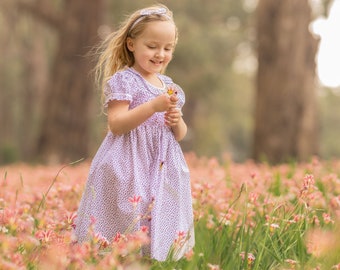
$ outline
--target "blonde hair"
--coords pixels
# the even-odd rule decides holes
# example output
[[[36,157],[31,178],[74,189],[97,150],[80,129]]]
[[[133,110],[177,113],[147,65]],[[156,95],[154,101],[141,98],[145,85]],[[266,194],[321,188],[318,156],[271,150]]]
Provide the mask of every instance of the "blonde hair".
[[[164,21],[169,20],[174,23],[172,12],[165,6],[160,4],[158,5],[154,5],[144,9],[138,10],[133,13],[123,22],[118,30],[112,33],[101,43],[97,49],[97,53],[99,56],[98,61],[95,67],[95,77],[98,86],[104,91],[106,83],[110,77],[118,71],[123,69],[127,66],[132,67],[135,61],[133,54],[127,47],[126,41],[128,37],[135,38],[142,34],[147,24],[148,23],[154,21]],[[175,44],[177,43],[178,35],[177,27],[175,26],[176,35]],[[164,10],[164,13],[157,12],[157,10]]]

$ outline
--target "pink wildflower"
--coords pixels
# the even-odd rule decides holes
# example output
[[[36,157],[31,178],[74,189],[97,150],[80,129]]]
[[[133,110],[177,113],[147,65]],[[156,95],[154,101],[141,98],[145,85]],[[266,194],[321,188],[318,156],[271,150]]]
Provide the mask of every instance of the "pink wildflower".
[[[291,218],[293,219],[288,220],[287,223],[289,225],[298,223],[299,221],[305,218],[305,216],[303,215],[297,214],[293,214],[295,215]]]
[[[304,180],[303,184],[304,188],[308,188],[314,185],[315,182],[314,177],[313,175],[307,174],[306,174],[303,180]]]
[[[24,265],[24,263],[23,256],[21,254],[15,253],[13,253],[9,255],[10,259],[16,266],[17,266],[21,265],[20,266]],[[10,269],[24,269],[22,268],[17,267],[15,268],[7,268]]]
[[[318,258],[331,251],[336,244],[337,243],[333,233],[329,231],[325,231],[321,229],[316,229],[309,231],[306,235],[306,241],[307,249],[308,253],[309,253]]]
[[[213,219],[215,217],[213,215],[209,215],[208,218],[208,220],[206,226],[208,229],[212,229],[215,225],[215,223]]]
[[[94,238],[95,244],[96,242],[99,246],[99,248],[105,248],[109,246],[109,241],[103,236],[99,233],[97,233],[94,236]]]
[[[41,241],[45,243],[51,242],[54,238],[55,237],[55,233],[51,230],[40,230],[35,233],[35,237]]]
[[[272,234],[275,230],[276,230],[280,228],[280,226],[278,224],[274,223],[269,224],[269,223],[264,224],[267,226],[269,226],[269,229]]]
[[[252,204],[256,205],[258,198],[259,198],[259,194],[254,192],[251,192],[249,195],[249,200]]]
[[[140,232],[147,233],[149,232],[149,228],[146,226],[141,226],[140,230],[142,231]]]
[[[248,266],[252,265],[256,258],[252,253],[247,253],[247,260]],[[241,260],[245,260],[245,252],[241,252],[240,255],[240,257],[243,259]]]
[[[232,216],[230,213],[220,213],[220,215],[219,222],[224,225],[227,226],[231,224],[231,220]]]
[[[329,214],[325,213],[323,213],[322,215],[323,217],[323,221],[324,219],[325,224],[334,223],[334,222]]]
[[[219,265],[215,265],[208,263],[207,265],[209,270],[220,270],[220,266]]]
[[[297,261],[292,259],[287,259],[284,261],[290,265],[290,267],[295,267],[297,265]]]
[[[178,240],[178,241],[185,238],[186,234],[184,231],[179,231],[178,234],[178,236],[176,240]]]
[[[332,266],[332,269],[340,270],[340,262],[339,264]]]
[[[4,233],[4,234],[8,233],[9,230],[4,226],[0,226],[0,232]]]
[[[304,218],[304,216],[300,214],[295,214],[293,218],[293,220],[295,223],[300,221],[300,220]]]
[[[75,220],[77,216],[77,213],[75,212],[71,212],[73,213],[68,213],[66,216],[67,223],[71,228],[75,229],[76,227]]]
[[[115,242],[119,242],[121,238],[121,234],[118,232],[117,232],[113,240]]]
[[[318,217],[319,216],[313,215],[312,220],[312,224],[314,224],[318,226],[320,225],[320,221]]]
[[[340,194],[339,196],[333,197],[330,202],[331,207],[336,208],[334,209],[340,208]]]
[[[317,189],[314,184],[315,183],[314,176],[309,174],[306,174],[303,180],[303,186],[301,190],[300,191],[300,196],[303,197],[304,197],[309,194],[313,192],[314,192],[315,189]]]
[[[193,258],[194,254],[194,253],[193,249],[190,249],[189,251],[184,254],[185,258],[189,261]]]
[[[174,241],[175,246],[177,247],[181,247],[184,243],[186,239],[186,233],[183,231],[179,231],[177,237]]]
[[[136,208],[138,204],[141,200],[141,196],[138,196],[134,195],[134,196],[129,198],[129,202],[133,205],[134,209]]]

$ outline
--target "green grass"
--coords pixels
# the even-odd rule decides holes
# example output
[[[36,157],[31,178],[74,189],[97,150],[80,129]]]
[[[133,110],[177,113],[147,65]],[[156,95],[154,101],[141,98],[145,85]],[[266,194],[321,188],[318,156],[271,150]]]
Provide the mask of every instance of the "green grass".
[[[322,262],[321,266],[326,264],[321,260],[316,260],[307,251],[306,241],[305,236],[307,231],[316,227],[313,223],[313,217],[318,214],[318,210],[306,206],[304,202],[300,202],[296,201],[293,208],[283,204],[273,207],[272,211],[268,214],[267,209],[248,209],[249,202],[245,200],[241,214],[238,219],[228,225],[218,222],[218,218],[213,213],[213,211],[209,211],[216,226],[207,229],[208,220],[207,216],[197,221],[195,226],[196,244],[194,251],[194,256],[189,260],[184,259],[177,262],[170,261],[164,262],[154,262],[151,269],[214,269],[213,266],[220,267],[215,269],[235,270],[248,269],[258,270],[269,269],[313,269]],[[334,265],[339,262],[339,258],[335,256],[328,256],[328,265]],[[241,254],[244,251],[246,259],[248,254],[254,255],[255,261],[242,260]],[[294,223],[293,221],[295,216],[302,217]],[[254,214],[250,220],[248,215],[250,211]],[[294,268],[290,263],[296,261]],[[327,227],[324,223],[318,226]],[[275,224],[273,228],[269,224]]]

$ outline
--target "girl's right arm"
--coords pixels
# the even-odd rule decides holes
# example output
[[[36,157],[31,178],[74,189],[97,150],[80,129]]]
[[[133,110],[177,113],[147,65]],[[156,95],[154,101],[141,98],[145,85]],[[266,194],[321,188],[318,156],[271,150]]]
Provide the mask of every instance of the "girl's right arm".
[[[109,128],[113,134],[120,135],[124,134],[134,129],[144,122],[156,112],[161,112],[169,110],[176,107],[176,103],[172,102],[166,93],[157,97],[130,110],[129,109],[129,101],[114,100],[110,101],[108,105],[108,122]]]

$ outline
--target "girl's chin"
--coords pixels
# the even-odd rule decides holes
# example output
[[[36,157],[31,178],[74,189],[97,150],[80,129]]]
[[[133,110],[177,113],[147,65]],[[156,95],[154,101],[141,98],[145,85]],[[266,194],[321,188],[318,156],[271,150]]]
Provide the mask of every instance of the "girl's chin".
[[[151,69],[150,68],[150,72],[152,72],[157,73],[161,71],[163,67],[163,65],[159,65],[161,66],[156,66]]]

